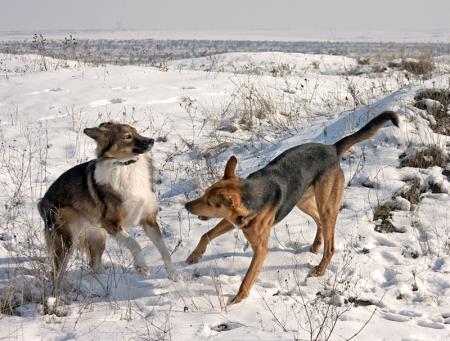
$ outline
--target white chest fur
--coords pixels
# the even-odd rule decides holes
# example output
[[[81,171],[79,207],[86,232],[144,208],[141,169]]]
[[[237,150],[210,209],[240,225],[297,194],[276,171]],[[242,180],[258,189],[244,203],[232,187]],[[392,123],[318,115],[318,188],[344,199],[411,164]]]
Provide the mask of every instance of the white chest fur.
[[[151,181],[152,183],[149,161],[146,157],[140,156],[137,162],[127,165],[121,165],[112,160],[106,160],[97,163],[94,176],[97,183],[105,185],[110,185],[121,197],[123,201],[123,206],[127,215],[125,222],[123,224],[124,227],[130,227],[138,225],[147,215],[156,211],[157,207],[156,195],[152,190]]]

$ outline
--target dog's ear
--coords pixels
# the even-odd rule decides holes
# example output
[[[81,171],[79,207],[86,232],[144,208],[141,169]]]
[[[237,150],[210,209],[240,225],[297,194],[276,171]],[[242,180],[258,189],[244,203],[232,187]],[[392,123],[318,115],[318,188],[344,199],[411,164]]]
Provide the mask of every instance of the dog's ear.
[[[107,129],[94,127],[95,128],[85,128],[83,132],[88,136],[97,141],[102,137],[103,137]]]
[[[227,206],[233,209],[237,208],[239,207],[241,202],[239,194],[235,193],[226,193],[222,194],[222,202]]]
[[[110,122],[104,122],[99,125],[99,128],[103,128],[107,130],[112,128],[115,124],[113,121],[108,121]]]
[[[216,208],[220,208],[222,205],[228,208],[233,209],[238,209],[241,205],[241,197],[239,191],[235,189],[219,189],[209,196],[207,200],[209,204],[216,207]]]
[[[236,167],[237,163],[237,159],[235,156],[231,156],[226,165],[224,175],[224,179],[228,179],[236,177],[235,172]]]

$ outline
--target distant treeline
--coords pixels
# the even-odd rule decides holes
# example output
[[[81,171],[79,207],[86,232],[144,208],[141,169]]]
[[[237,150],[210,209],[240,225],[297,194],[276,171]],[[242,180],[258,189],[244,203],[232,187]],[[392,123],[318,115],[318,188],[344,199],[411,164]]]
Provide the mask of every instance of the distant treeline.
[[[256,41],[234,40],[156,40],[152,39],[126,40],[99,39],[91,40],[77,40],[74,36],[67,37],[62,40],[46,39],[40,35],[29,40],[15,41],[0,41],[0,53],[22,54],[35,53],[52,57],[96,63],[129,64],[152,64],[177,59],[201,57],[228,52],[281,52],[304,53],[355,56],[359,57],[376,55],[381,56],[415,56],[426,53],[433,56],[450,54],[450,43],[405,43],[383,42],[376,43],[370,42],[339,42],[305,41],[290,42],[282,41]]]

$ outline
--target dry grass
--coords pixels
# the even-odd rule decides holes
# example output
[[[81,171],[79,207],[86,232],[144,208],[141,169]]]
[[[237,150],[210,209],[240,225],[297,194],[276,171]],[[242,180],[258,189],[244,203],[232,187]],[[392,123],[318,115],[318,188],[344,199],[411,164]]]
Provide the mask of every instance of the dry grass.
[[[241,84],[238,88],[240,112],[237,112],[239,119],[239,123],[244,129],[251,130],[257,119],[260,120],[267,118],[267,116],[275,116],[277,112],[275,105],[275,101],[270,92],[257,86],[251,82],[247,82]]]
[[[358,65],[370,65],[371,63],[371,58],[369,57],[359,57],[357,60]]]
[[[391,211],[392,213],[392,208],[387,205],[386,205],[383,204],[376,207],[373,213],[373,220],[380,220],[378,219],[385,220],[390,219],[392,216]]]
[[[423,54],[425,55],[420,56],[418,60],[406,59],[401,61],[401,69],[405,70],[415,75],[425,75],[430,73],[435,69],[435,65],[433,61],[432,56],[427,54]]]
[[[381,220],[381,222],[375,226],[375,231],[381,233],[390,233],[397,232],[396,228],[395,227],[390,220],[392,217],[392,208],[388,205],[384,204],[380,204],[382,205],[377,206],[373,212],[373,219],[374,221]]]
[[[405,189],[401,191],[400,196],[405,199],[409,201],[412,204],[416,205],[418,204],[420,200],[420,196],[423,192],[420,180],[417,178],[415,178],[409,182]]]
[[[394,225],[388,220],[383,220],[380,224],[376,225],[374,230],[377,232],[382,233],[393,233],[398,232]]]
[[[432,72],[435,68],[435,64],[433,59],[433,55],[430,51],[422,50],[423,51],[409,52],[401,51],[397,51],[393,53],[386,52],[381,59],[387,61],[387,65],[389,68],[406,71],[408,75],[407,76],[408,80],[411,75],[413,79],[415,76],[423,78],[424,77],[430,76]]]
[[[415,97],[415,101],[414,106],[420,109],[425,110],[434,118],[430,121],[430,125],[433,130],[437,133],[446,135],[450,135],[450,116],[447,112],[450,106],[450,90],[442,89],[425,89],[418,92]],[[430,100],[435,101],[434,105],[431,106],[426,102]]]
[[[400,157],[401,157],[400,167],[427,168],[435,166],[444,167],[448,161],[448,157],[445,153],[443,149],[437,145],[428,145],[422,149],[417,151],[410,155],[406,155],[404,152]]]
[[[9,315],[16,315],[16,310],[21,304],[22,303],[18,302],[17,297],[15,291],[13,287],[4,287],[0,292],[0,314]]]

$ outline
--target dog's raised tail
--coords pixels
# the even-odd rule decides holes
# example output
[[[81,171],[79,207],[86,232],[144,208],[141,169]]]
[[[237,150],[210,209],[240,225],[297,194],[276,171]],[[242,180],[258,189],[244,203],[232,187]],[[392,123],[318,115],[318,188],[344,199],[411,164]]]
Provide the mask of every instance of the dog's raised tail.
[[[44,230],[46,234],[51,230],[53,229],[55,221],[56,221],[55,212],[52,208],[50,204],[45,198],[42,198],[38,200],[37,207],[40,215],[44,221],[45,229],[46,230]]]
[[[343,138],[335,143],[336,150],[338,155],[341,155],[345,152],[352,146],[364,140],[371,138],[386,122],[391,121],[395,126],[399,127],[399,119],[397,114],[393,111],[385,111],[371,120],[362,128],[358,131],[350,135]]]

